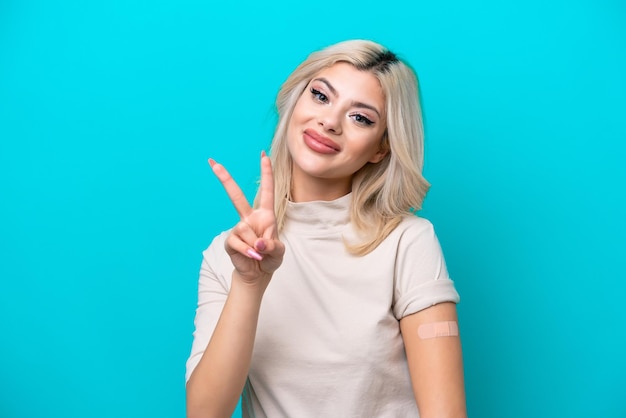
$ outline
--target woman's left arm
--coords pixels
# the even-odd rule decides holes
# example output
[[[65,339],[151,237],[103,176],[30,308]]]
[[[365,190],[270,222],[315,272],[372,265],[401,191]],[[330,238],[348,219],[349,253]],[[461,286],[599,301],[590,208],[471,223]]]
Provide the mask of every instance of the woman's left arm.
[[[467,418],[465,398],[462,355],[455,303],[445,302],[430,307],[400,319],[400,326],[405,346],[413,389],[421,418]]]

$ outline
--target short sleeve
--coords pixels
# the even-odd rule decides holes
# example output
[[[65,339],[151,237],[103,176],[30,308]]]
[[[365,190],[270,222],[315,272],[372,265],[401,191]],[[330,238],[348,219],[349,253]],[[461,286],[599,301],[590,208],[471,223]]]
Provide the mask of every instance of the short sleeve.
[[[228,232],[224,232],[216,237],[211,244],[204,252],[200,270],[198,292],[198,303],[194,323],[195,327],[191,352],[186,364],[186,371],[185,380],[188,381],[193,371],[201,359],[215,328],[227,298],[231,282],[232,264],[224,249],[224,242]]]
[[[404,317],[441,302],[451,302],[458,303],[460,299],[453,282],[449,277],[443,254],[432,224],[427,219],[416,217],[406,218],[407,225],[404,225],[398,245],[395,269],[394,298],[393,312],[395,317],[399,320]]]

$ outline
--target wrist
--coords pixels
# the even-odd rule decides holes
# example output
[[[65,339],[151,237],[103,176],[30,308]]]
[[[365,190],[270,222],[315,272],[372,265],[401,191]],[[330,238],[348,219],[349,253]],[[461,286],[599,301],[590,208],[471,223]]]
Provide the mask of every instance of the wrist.
[[[236,270],[234,270],[232,276],[231,287],[231,291],[241,292],[247,294],[262,297],[272,276],[271,274],[263,273],[253,279],[243,276]]]

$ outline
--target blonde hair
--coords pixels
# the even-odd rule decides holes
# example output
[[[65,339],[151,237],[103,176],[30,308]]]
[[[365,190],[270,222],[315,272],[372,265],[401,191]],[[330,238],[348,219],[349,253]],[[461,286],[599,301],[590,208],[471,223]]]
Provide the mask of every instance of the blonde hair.
[[[356,255],[363,255],[372,251],[387,237],[406,215],[419,210],[430,185],[422,175],[423,163],[423,126],[416,77],[412,69],[384,47],[372,41],[352,40],[335,44],[313,53],[293,71],[281,87],[276,100],[278,119],[270,151],[274,169],[275,187],[275,207],[278,227],[280,231],[284,225],[287,202],[291,197],[291,186],[292,160],[287,147],[287,129],[295,104],[312,78],[322,70],[339,62],[347,62],[362,71],[368,71],[377,77],[385,95],[386,105],[387,129],[382,139],[382,144],[389,152],[380,163],[368,163],[353,176],[350,218],[363,241],[356,243],[346,243],[348,251]]]

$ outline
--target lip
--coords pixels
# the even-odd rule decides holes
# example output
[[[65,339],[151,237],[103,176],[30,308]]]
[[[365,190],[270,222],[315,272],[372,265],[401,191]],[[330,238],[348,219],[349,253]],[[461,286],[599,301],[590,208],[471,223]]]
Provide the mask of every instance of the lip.
[[[329,138],[320,134],[312,129],[306,129],[303,134],[304,141],[306,145],[314,151],[324,154],[333,154],[337,153],[341,151],[341,147],[336,143]]]

